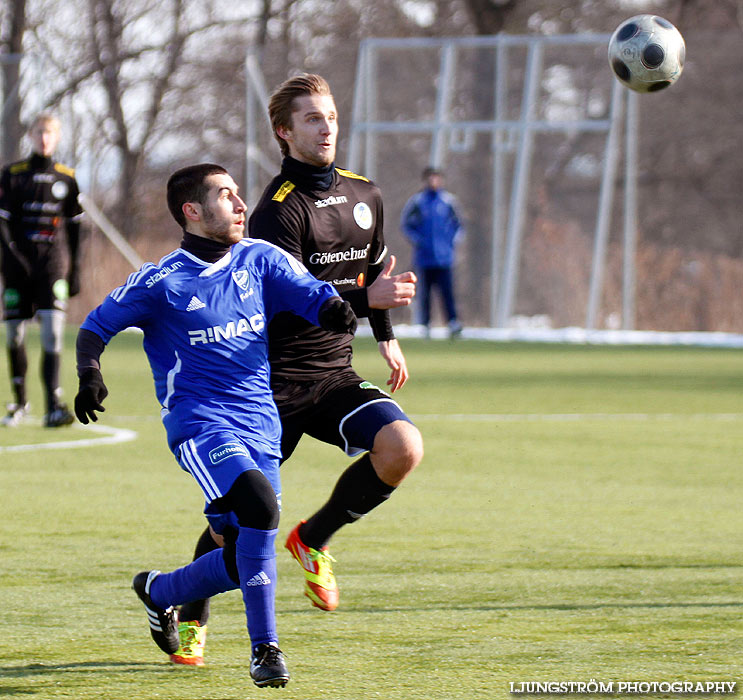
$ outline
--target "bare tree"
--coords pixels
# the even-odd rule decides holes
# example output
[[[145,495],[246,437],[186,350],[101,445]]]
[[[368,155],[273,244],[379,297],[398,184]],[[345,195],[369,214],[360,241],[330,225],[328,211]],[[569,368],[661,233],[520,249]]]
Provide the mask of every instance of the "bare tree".
[[[132,117],[126,116],[124,105],[129,87],[124,71],[127,49],[124,38],[125,21],[110,0],[89,0],[89,25],[88,30],[96,72],[103,85],[106,98],[106,111],[112,124],[109,135],[120,157],[121,167],[119,182],[119,224],[125,236],[129,236],[137,225],[130,206],[135,200],[134,193],[138,175],[162,107],[163,99],[180,64],[187,34],[183,32],[181,21],[184,0],[171,0],[166,23],[167,35],[159,52],[162,60],[158,61],[159,69],[148,82],[147,91],[136,111],[136,130]]]
[[[217,63],[234,36],[239,36],[242,43],[240,52],[233,52],[233,59],[240,56],[256,25],[266,26],[272,17],[274,2],[264,0],[261,14],[239,14],[239,8],[230,16],[218,9],[217,3],[173,0],[153,6],[140,0],[87,0],[85,7],[77,7],[74,26],[69,25],[69,5],[46,7],[48,13],[28,42],[44,58],[52,78],[46,87],[45,104],[51,107],[65,107],[82,121],[82,136],[87,142],[87,159],[106,158],[106,169],[93,166],[89,169],[105,179],[106,208],[125,236],[129,238],[138,227],[139,199],[151,160],[164,139],[173,138],[169,133],[190,122],[191,132],[177,134],[182,146],[200,141],[199,128],[203,129],[204,115],[213,95],[210,83],[194,97],[192,76],[201,76],[209,82],[203,66]],[[220,86],[226,90],[235,78],[234,66],[226,72]],[[187,116],[180,116],[186,109],[192,113]]]
[[[2,60],[2,92],[0,99],[2,133],[0,137],[2,144],[1,158],[3,162],[14,160],[19,156],[19,145],[23,132],[21,117],[20,68],[26,22],[26,0],[9,0],[2,13],[2,33],[0,37],[0,56]]]
[[[127,234],[170,224],[163,203],[163,179],[173,168],[196,159],[213,160],[240,174],[245,159],[244,58],[249,46],[257,53],[268,90],[289,75],[301,71],[319,72],[329,78],[339,107],[342,131],[338,163],[345,159],[359,42],[368,37],[461,36],[475,34],[610,33],[627,14],[626,6],[601,0],[432,0],[423,4],[396,0],[336,0],[320,12],[315,0],[273,0],[220,4],[215,0],[79,0],[72,4],[51,0],[5,0],[0,7],[0,52],[33,55],[43,63],[43,104],[63,112],[77,143],[75,161],[89,177],[88,188]],[[659,246],[705,249],[719,254],[740,255],[740,160],[731,157],[741,139],[740,97],[735,76],[740,54],[741,0],[648,2],[632,5],[635,12],[665,12],[687,37],[687,69],[677,88],[641,101],[640,188],[643,234]],[[440,61],[435,54],[414,58],[390,55],[377,66],[386,82],[377,97],[378,108],[390,120],[403,119],[414,97],[399,88],[405,77],[435,74]],[[396,219],[397,193],[407,191],[430,149],[427,140],[417,137],[390,146],[384,174],[389,221]],[[458,82],[456,108],[478,117],[492,113],[493,62],[476,61]],[[576,151],[592,150],[591,138],[550,145],[552,158],[540,177],[549,191],[563,183]],[[548,231],[555,221],[569,221],[577,210],[566,195],[550,208],[538,209]],[[29,105],[18,104],[13,122],[20,127],[12,136],[6,127],[3,146],[16,148]],[[482,180],[460,181],[461,191],[474,190],[477,202],[486,203],[491,194]],[[480,286],[486,256],[476,255],[469,273],[473,286]],[[487,232],[470,229],[470,241],[483,240]],[[269,135],[266,139],[266,155],[278,158]],[[510,78],[518,92],[519,68],[512,68]],[[18,81],[4,72],[3,89]],[[459,158],[461,173],[474,162]],[[426,92],[420,104],[424,110],[430,101]],[[475,151],[485,153],[488,144],[479,143]],[[12,101],[5,95],[4,108],[8,111]],[[594,56],[605,67],[605,57]]]
[[[500,33],[504,28],[510,15],[519,3],[518,0],[465,0],[464,3],[474,25],[477,34],[486,35],[494,35]]]

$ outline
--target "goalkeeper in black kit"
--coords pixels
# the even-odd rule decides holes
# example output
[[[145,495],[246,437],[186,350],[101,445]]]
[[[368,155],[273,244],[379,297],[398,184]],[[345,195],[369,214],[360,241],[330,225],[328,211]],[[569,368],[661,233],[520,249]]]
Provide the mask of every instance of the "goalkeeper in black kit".
[[[270,182],[249,220],[249,237],[265,239],[298,258],[318,279],[332,283],[357,316],[368,318],[381,354],[390,368],[389,393],[400,389],[409,378],[405,358],[393,333],[388,309],[411,304],[417,280],[412,272],[393,275],[395,258],[387,255],[383,234],[383,208],[379,188],[364,177],[336,167],[337,111],[328,83],[318,75],[300,75],[283,82],[272,95],[268,113],[283,156],[281,172]],[[338,606],[339,594],[327,545],[332,536],[345,525],[354,522],[384,502],[423,458],[422,435],[389,394],[365,381],[352,368],[352,336],[329,333],[290,313],[281,313],[269,325],[269,355],[273,396],[282,422],[282,461],[289,459],[303,434],[340,448],[354,460],[340,476],[327,502],[290,531],[285,546],[304,571],[304,592],[314,606],[330,612]],[[181,647],[170,659],[177,664],[202,665],[209,605],[206,599],[183,605],[179,611]],[[220,537],[206,529],[196,546],[195,559],[219,545],[231,546],[229,532]]]
[[[21,424],[29,412],[26,387],[28,365],[25,342],[26,322],[36,316],[40,321],[42,353],[41,373],[45,390],[46,410],[43,421],[44,427],[55,428],[71,424],[75,418],[61,400],[60,371],[64,329],[68,299],[79,293],[80,222],[83,213],[78,201],[79,189],[72,169],[52,159],[62,134],[59,120],[47,112],[36,117],[29,131],[34,153],[28,158],[8,165],[0,175],[0,274],[2,278],[4,313],[8,359],[14,397],[0,423],[9,427]]]

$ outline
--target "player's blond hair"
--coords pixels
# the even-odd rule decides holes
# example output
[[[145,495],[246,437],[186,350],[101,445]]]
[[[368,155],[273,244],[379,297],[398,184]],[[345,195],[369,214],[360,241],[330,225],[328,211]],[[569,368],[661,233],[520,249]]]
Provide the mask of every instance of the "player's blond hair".
[[[270,99],[268,109],[270,119],[274,135],[278,142],[283,156],[289,156],[289,144],[277,134],[278,127],[292,128],[292,116],[294,111],[294,100],[305,95],[333,96],[326,80],[318,74],[303,74],[292,77],[285,81],[275,90]]]
[[[34,118],[29,127],[29,131],[32,131],[37,125],[44,124],[54,124],[57,130],[61,130],[61,121],[56,115],[50,112],[41,112]]]

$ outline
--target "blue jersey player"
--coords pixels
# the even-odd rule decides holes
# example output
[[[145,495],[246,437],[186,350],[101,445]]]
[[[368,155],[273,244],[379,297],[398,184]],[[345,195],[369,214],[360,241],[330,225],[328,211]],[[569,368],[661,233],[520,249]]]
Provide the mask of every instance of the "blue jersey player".
[[[170,211],[185,231],[181,247],[163,258],[158,265],[146,264],[106,298],[83,322],[76,342],[80,389],[75,401],[75,412],[83,424],[95,419],[107,392],[100,370],[100,355],[112,337],[129,326],[144,331],[144,349],[150,363],[169,445],[181,467],[195,478],[205,495],[205,512],[214,531],[236,533],[222,550],[215,550],[171,573],[144,571],[134,578],[133,587],[145,605],[153,639],[168,654],[180,646],[175,606],[239,587],[243,596],[252,648],[251,675],[257,686],[283,687],[290,678],[278,642],[274,610],[276,580],[275,541],[279,519],[280,486],[279,471],[281,426],[270,388],[267,327],[274,314],[288,311],[333,332],[353,332],[357,322],[348,302],[342,301],[330,284],[318,281],[296,259],[269,243],[243,238],[246,209],[229,174],[221,166],[202,164],[178,170],[168,181],[167,194]]]
[[[389,309],[410,304],[415,293],[416,276],[411,272],[393,275],[394,255],[387,259],[380,188],[366,178],[335,166],[338,113],[329,85],[320,75],[306,74],[287,79],[271,95],[267,111],[283,157],[280,173],[268,184],[248,221],[250,236],[279,246],[305,265],[315,277],[332,283],[358,316],[368,318],[380,352],[391,371],[387,384],[393,394],[409,379],[406,361],[392,328]],[[278,314],[269,326],[269,356],[272,388],[282,424],[282,460],[289,460],[303,435],[341,448],[353,461],[341,472],[325,504],[291,530],[284,544],[304,572],[304,592],[315,607],[329,612],[339,605],[339,590],[332,567],[333,558],[328,549],[332,537],[340,530],[385,503],[423,458],[423,437],[394,399],[361,377],[352,366],[352,335],[327,333],[293,314]],[[210,601],[202,599],[179,608],[181,647],[171,658],[174,663],[202,666]],[[207,529],[200,537],[193,557],[197,558],[223,543]]]

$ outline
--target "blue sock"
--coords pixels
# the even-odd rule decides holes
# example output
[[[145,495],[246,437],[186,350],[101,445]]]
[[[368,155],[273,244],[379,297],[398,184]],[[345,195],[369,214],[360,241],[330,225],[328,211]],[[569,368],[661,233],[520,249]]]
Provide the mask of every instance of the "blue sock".
[[[262,643],[278,642],[278,637],[275,618],[276,565],[275,541],[278,529],[262,530],[244,527],[240,527],[236,543],[236,557],[241,589],[246,611],[247,625],[252,647]]]
[[[216,549],[200,557],[186,566],[169,573],[162,574],[156,577],[150,586],[150,597],[154,603],[162,608],[208,598],[220,593],[238,588],[238,586],[228,574],[223,558],[221,549]]]

